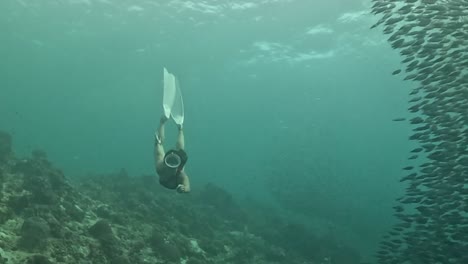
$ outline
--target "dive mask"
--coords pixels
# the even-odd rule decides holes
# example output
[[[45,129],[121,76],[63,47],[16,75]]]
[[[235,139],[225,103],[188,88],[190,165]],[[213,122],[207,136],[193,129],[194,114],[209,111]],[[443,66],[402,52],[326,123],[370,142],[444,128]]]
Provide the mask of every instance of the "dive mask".
[[[172,152],[165,156],[164,161],[167,167],[168,166],[170,168],[178,168],[181,164],[181,160],[180,156],[173,152]]]

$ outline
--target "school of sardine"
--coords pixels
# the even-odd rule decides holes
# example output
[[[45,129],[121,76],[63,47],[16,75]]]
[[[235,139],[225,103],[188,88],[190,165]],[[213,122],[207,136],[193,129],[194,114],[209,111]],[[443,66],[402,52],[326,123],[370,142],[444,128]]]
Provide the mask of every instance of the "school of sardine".
[[[400,53],[402,61],[400,69],[395,69],[392,74],[406,80],[415,82],[417,88],[410,91],[408,116],[395,118],[394,121],[409,121],[414,128],[409,140],[416,141],[418,147],[411,151],[407,166],[401,169],[405,174],[401,179],[406,188],[405,194],[397,200],[394,211],[398,221],[382,239],[376,257],[380,264],[468,264],[468,0],[372,0],[372,11],[380,20],[370,28],[381,28],[392,48]]]

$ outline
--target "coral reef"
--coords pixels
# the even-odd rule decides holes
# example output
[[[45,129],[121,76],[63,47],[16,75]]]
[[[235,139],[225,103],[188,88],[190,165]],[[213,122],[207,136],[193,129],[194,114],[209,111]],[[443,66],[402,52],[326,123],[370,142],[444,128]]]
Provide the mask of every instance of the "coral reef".
[[[272,211],[250,203],[249,207],[241,206],[232,195],[214,184],[209,184],[187,195],[179,195],[161,188],[154,176],[131,177],[125,170],[105,175],[91,175],[80,178],[69,179],[48,160],[45,151],[34,150],[30,158],[16,158],[12,153],[10,135],[0,131],[0,156],[3,160],[0,165],[0,264],[33,263],[104,263],[122,264],[177,263],[193,264],[208,263],[269,263],[352,264],[359,263],[359,255],[351,249],[326,238],[317,238],[302,225],[284,220]]]

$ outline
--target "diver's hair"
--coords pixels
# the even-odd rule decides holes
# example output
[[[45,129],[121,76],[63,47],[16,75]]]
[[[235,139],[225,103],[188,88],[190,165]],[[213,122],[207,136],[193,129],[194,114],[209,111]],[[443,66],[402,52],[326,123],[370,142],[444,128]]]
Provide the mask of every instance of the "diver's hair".
[[[178,166],[178,170],[182,170],[182,169],[185,165],[188,159],[187,153],[182,149],[172,149],[168,151],[167,151],[164,157],[164,160],[169,154],[174,153],[180,157],[181,161],[180,165]]]

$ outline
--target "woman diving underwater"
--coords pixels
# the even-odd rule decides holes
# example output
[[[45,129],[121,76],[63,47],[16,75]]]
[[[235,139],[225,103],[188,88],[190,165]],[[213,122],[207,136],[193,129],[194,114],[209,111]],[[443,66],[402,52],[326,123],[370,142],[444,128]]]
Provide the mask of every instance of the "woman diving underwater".
[[[155,164],[156,171],[159,176],[159,183],[167,188],[176,190],[180,193],[186,193],[190,192],[190,182],[188,176],[184,170],[188,157],[185,151],[185,142],[183,130],[183,126],[184,114],[182,97],[178,83],[175,77],[164,69],[164,92],[163,101],[164,115],[161,116],[160,120],[159,127],[155,134],[155,146],[154,148]],[[166,152],[164,150],[163,144],[165,137],[165,125],[168,119],[172,117],[178,128],[178,133],[177,142],[175,148],[171,149]]]

